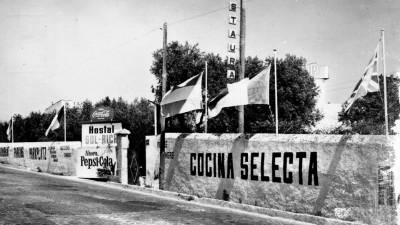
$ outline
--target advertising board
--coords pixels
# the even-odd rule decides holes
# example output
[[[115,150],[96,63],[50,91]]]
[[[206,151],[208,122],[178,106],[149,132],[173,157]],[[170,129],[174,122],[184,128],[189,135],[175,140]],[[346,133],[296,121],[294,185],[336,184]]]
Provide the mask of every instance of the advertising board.
[[[108,107],[100,106],[101,107],[96,107],[91,113],[91,122],[106,122],[113,121],[114,115],[114,111],[112,108]]]
[[[91,147],[112,146],[116,147],[116,141],[115,132],[122,129],[122,124],[120,123],[95,123],[93,124],[82,124],[82,147]]]
[[[91,123],[89,124],[82,124],[82,148],[77,151],[77,176],[84,178],[105,178],[109,176],[115,176],[117,165],[116,150],[117,142],[115,132],[122,129],[122,123]]]

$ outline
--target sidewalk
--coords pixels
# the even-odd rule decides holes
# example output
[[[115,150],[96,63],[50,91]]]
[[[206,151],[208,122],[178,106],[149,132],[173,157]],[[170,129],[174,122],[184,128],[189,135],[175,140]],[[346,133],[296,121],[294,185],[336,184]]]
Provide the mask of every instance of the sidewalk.
[[[67,176],[62,176],[25,170],[25,168],[17,168],[10,165],[0,164],[1,167],[37,174],[50,177],[57,179],[61,179],[93,185],[135,193],[176,201],[184,201],[188,203],[205,207],[223,209],[229,210],[259,217],[263,217],[272,221],[276,222],[276,224],[289,225],[358,225],[362,223],[349,222],[304,214],[295,213],[272,209],[265,208],[249,205],[207,198],[199,198],[195,196],[160,190],[151,189],[134,185],[123,185],[119,183],[109,182],[103,182]]]

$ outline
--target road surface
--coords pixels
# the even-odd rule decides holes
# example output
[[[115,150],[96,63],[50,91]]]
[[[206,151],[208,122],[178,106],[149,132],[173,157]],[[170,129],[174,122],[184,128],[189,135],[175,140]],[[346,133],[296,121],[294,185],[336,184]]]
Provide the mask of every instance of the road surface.
[[[0,166],[0,224],[86,224],[168,224],[246,224],[259,225],[257,224],[279,225],[275,218],[272,222],[265,216],[261,216],[224,209],[219,209],[193,204],[189,202],[165,199],[152,196],[77,182],[60,178],[10,169]]]

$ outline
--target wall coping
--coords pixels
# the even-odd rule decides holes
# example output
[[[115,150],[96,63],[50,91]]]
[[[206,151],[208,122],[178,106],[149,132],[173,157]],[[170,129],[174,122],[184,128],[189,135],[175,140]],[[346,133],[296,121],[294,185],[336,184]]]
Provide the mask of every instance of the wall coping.
[[[275,142],[307,143],[330,143],[334,144],[339,142],[346,139],[346,144],[361,144],[389,146],[393,146],[395,140],[400,137],[399,135],[391,135],[387,137],[384,135],[338,135],[316,134],[279,134],[278,136],[274,134],[266,133],[243,134],[237,133],[223,133],[219,134],[213,133],[166,133],[166,139],[175,139],[182,135],[186,139],[193,139],[214,141],[219,140],[230,140],[238,138],[243,138],[253,142],[264,142],[268,141]]]

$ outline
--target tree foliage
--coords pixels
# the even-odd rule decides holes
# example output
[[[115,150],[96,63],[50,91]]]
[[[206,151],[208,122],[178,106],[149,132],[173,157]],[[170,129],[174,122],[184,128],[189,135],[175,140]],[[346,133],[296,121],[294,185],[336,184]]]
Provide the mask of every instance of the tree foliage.
[[[384,100],[384,90],[383,77],[379,76],[380,92],[372,92],[361,98],[356,100],[347,113],[343,104],[342,110],[339,114],[339,121],[343,122],[343,124],[349,128],[346,129],[340,133],[376,134],[374,135],[385,134]],[[392,76],[387,77],[387,88],[388,110],[388,114],[389,132],[393,126],[395,122],[399,117],[400,110],[399,97],[399,88],[400,79],[392,75]]]
[[[123,128],[130,130],[131,134],[129,136],[130,144],[129,148],[134,151],[128,151],[128,157],[129,163],[134,153],[136,155],[139,165],[145,168],[145,136],[153,134],[154,127],[153,114],[153,108],[146,99],[135,99],[131,104],[121,98],[113,99],[106,97],[93,105],[91,101],[87,100],[82,103],[75,106],[71,106],[67,107],[67,141],[81,141],[81,132],[82,122],[86,122],[90,121],[90,116],[94,106],[108,106],[114,109],[115,114],[114,121],[121,122]],[[55,114],[50,114],[38,112],[32,112],[26,117],[17,114],[14,118],[14,142],[21,142],[54,141],[64,141],[64,126],[62,122],[59,129],[50,132],[47,137],[44,135],[46,130],[49,126]],[[6,131],[8,127],[8,122],[0,122],[0,142],[9,142],[6,135]]]
[[[287,55],[284,59],[277,59],[278,85],[278,96],[279,128],[281,133],[304,133],[308,127],[314,125],[321,117],[321,113],[315,108],[318,91],[313,79],[304,68],[306,61],[304,58],[291,55]],[[197,45],[191,45],[188,43],[181,44],[177,42],[170,42],[167,47],[167,91],[173,86],[181,83],[204,70],[205,60],[208,64],[208,94],[210,99],[216,96],[227,84],[236,81],[226,78],[227,59],[215,54],[202,52]],[[260,132],[273,132],[275,129],[275,125],[273,112],[275,111],[274,88],[274,78],[271,72],[270,86],[270,106],[266,105],[251,105],[245,106],[245,131],[253,133]],[[237,111],[236,107],[224,108],[218,116],[209,120],[208,125],[208,131],[217,133],[228,132],[237,132]],[[167,118],[166,127],[166,132],[202,132],[203,127],[198,127],[194,126],[195,113],[191,112]],[[161,92],[162,58],[162,49],[158,49],[153,54],[154,60],[150,71],[156,78],[158,82],[156,87],[153,87],[157,101],[160,101]],[[251,78],[271,63],[273,59],[269,58],[262,60],[256,57],[246,57],[245,77]],[[237,72],[240,64],[235,64]],[[274,69],[272,65],[271,71]]]

